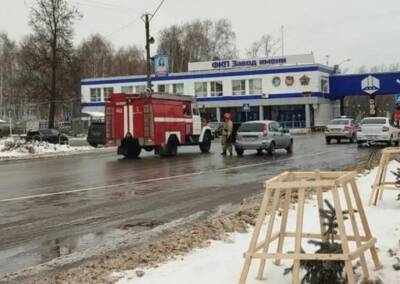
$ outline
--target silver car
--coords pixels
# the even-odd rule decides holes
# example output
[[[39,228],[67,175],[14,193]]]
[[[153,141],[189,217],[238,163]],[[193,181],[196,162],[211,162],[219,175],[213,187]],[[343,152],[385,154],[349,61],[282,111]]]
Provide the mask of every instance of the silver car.
[[[236,153],[242,156],[245,150],[256,150],[259,155],[265,150],[270,154],[274,153],[276,149],[285,149],[288,153],[292,153],[293,149],[293,139],[288,130],[284,129],[277,121],[261,120],[263,121],[253,121],[242,123],[237,132],[235,147]]]
[[[349,118],[338,118],[331,120],[326,127],[325,134],[325,139],[327,144],[330,144],[332,139],[335,139],[340,144],[342,139],[347,139],[350,143],[354,143],[356,140],[356,134],[358,127],[358,126],[353,119]]]

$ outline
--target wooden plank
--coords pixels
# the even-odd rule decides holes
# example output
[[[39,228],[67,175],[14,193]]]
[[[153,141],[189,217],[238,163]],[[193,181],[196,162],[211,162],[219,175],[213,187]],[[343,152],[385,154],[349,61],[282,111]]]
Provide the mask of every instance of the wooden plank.
[[[290,188],[285,191],[285,196],[281,221],[279,236],[277,249],[277,253],[282,253],[284,243],[285,235],[286,237],[287,222],[289,213],[289,209],[292,189]],[[280,265],[280,261],[278,258],[275,262],[276,265]]]
[[[271,242],[271,238],[274,224],[277,211],[278,211],[280,198],[280,189],[276,189],[274,195],[273,202],[270,215],[268,222],[266,234],[266,241],[262,251],[265,253],[267,253]],[[262,259],[260,263],[259,269],[257,274],[257,278],[258,280],[262,280],[265,267],[266,260]]]
[[[265,193],[261,204],[259,213],[256,222],[252,237],[249,245],[248,252],[253,253],[255,250],[256,245],[258,240],[261,228],[263,222],[267,211],[269,201],[271,193],[271,191],[267,189]],[[244,263],[239,282],[239,284],[245,284],[246,282],[251,263],[251,258],[247,256],[245,258],[245,263]]]
[[[345,174],[339,177],[335,180],[336,185],[342,185],[344,183],[357,176],[357,173],[353,171],[352,172],[348,172]]]
[[[350,255],[340,254],[324,254],[302,253],[299,254],[295,253],[278,253],[280,254],[274,253],[255,253],[248,256],[251,257],[255,259],[278,259],[283,260],[281,259],[296,260],[328,260],[326,261],[333,260],[341,260],[345,261],[350,259]]]
[[[321,239],[321,234],[317,233],[303,233],[302,236],[303,238],[314,239]],[[287,237],[295,237],[296,233],[294,232],[288,232],[284,235]],[[355,237],[353,236],[346,236],[348,241],[355,241]],[[365,236],[360,236],[361,241],[367,241],[370,239]],[[340,238],[339,236],[335,236],[334,240],[340,240]]]
[[[323,210],[324,208],[323,196],[322,187],[317,187],[316,192],[317,190],[317,197],[318,213],[320,226],[320,230],[321,234],[320,234],[322,242],[323,240],[324,242],[327,238],[328,237],[324,235],[325,233],[325,227],[324,222],[325,222],[320,213],[320,210]],[[320,172],[316,172],[316,176],[319,181],[321,178],[321,174]]]
[[[346,236],[346,228],[345,230],[343,215],[339,197],[338,189],[334,186],[331,191],[332,193],[334,206],[336,214],[339,233],[340,238],[343,252],[343,254],[348,255],[349,253],[349,247],[348,242]],[[346,260],[345,262],[345,266],[347,277],[348,284],[354,284],[354,278],[351,260]]]
[[[355,201],[356,203],[356,210],[358,211],[363,227],[364,232],[367,238],[371,240],[372,236],[368,222],[366,216],[362,203],[358,190],[357,186],[354,179],[352,179],[350,183]],[[379,259],[375,246],[372,246],[370,249],[373,261],[374,261],[375,269],[380,269],[382,266]]]
[[[267,241],[268,240],[264,240],[258,244],[257,245],[255,249],[255,251],[259,251],[260,249],[264,247]],[[277,239],[279,238],[280,234],[280,232],[275,232],[277,233],[272,234],[270,241],[271,242],[272,242]]]
[[[269,185],[270,184],[276,182],[278,180],[282,180],[280,181],[286,180],[286,179],[289,174],[289,172],[287,171],[284,172],[276,176],[269,179],[270,180],[265,181],[265,186],[268,187]]]
[[[350,257],[353,259],[360,257],[364,254],[365,251],[369,249],[376,244],[376,238],[373,238],[363,244],[357,248],[354,252],[350,253]]]
[[[356,242],[357,247],[358,249],[362,247],[362,243],[360,237],[360,235],[356,219],[355,214],[350,196],[349,191],[349,189],[347,183],[343,183],[343,190],[347,206],[347,209],[349,213],[350,219]],[[360,261],[363,273],[365,279],[369,279],[369,275],[368,268],[366,262],[365,256],[363,253],[359,255],[360,257]]]
[[[298,188],[306,188],[327,187],[331,187],[335,185],[335,181],[333,180],[310,181],[309,181],[301,180],[301,181],[281,182],[275,182],[267,185],[270,189],[274,189],[281,188],[279,189]]]
[[[301,252],[301,244],[303,229],[304,210],[305,194],[305,188],[299,188],[298,199],[297,215],[296,226],[295,247],[295,254],[300,256]],[[293,277],[293,284],[300,284],[300,260],[295,258],[292,271]]]

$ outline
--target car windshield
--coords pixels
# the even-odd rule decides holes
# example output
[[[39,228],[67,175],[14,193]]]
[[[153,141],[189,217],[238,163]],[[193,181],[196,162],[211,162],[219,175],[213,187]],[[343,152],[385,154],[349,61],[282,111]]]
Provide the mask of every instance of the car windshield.
[[[361,124],[373,125],[377,125],[386,124],[386,119],[372,118],[366,118],[368,119],[363,119],[361,122]]]
[[[265,124],[263,123],[243,123],[239,128],[238,132],[262,132],[264,130]]]
[[[349,123],[349,120],[345,119],[337,119],[330,121],[330,123],[328,124],[333,125],[345,125]]]

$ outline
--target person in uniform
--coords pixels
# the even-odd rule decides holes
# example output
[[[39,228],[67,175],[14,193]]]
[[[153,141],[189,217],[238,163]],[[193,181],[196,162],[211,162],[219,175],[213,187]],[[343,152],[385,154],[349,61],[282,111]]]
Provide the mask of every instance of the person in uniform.
[[[232,136],[233,124],[231,118],[231,114],[229,113],[225,113],[224,116],[224,121],[221,138],[222,153],[220,154],[225,156],[227,154],[227,150],[229,153],[231,157],[232,155]]]

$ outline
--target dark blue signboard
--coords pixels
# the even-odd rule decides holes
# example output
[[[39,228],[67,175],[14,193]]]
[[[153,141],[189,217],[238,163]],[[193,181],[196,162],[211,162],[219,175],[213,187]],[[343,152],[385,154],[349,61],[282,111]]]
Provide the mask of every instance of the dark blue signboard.
[[[385,73],[369,73],[363,74],[341,75],[334,75],[330,76],[330,93],[329,98],[334,100],[345,96],[366,95],[385,95],[390,94],[392,95],[400,93],[400,72],[389,72]]]

